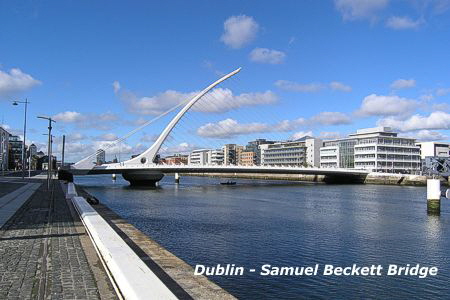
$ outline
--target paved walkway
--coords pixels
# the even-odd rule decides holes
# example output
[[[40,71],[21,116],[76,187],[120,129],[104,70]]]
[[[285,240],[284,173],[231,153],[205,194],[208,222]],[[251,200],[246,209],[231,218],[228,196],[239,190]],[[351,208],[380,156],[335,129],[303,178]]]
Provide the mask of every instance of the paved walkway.
[[[53,195],[47,192],[45,181],[41,180],[31,180],[40,184],[36,191],[31,192],[30,188],[37,185],[16,185],[16,191],[10,191],[0,199],[17,199],[17,195],[27,193],[31,195],[29,199],[0,230],[0,299],[115,299],[116,297],[92,245],[82,227],[66,201],[59,183],[55,182]],[[0,193],[7,188],[3,182],[0,186]],[[0,200],[0,215],[2,209]]]

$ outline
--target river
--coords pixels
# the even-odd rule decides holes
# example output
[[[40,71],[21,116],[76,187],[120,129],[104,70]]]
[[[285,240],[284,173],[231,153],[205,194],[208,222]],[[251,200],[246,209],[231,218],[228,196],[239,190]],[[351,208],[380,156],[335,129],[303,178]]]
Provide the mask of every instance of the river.
[[[428,216],[426,212],[426,188],[376,185],[334,185],[277,181],[239,180],[235,186],[220,185],[221,180],[216,178],[182,177],[179,185],[175,184],[172,176],[165,176],[158,188],[148,189],[131,188],[119,175],[115,182],[106,176],[77,176],[75,182],[97,197],[106,205],[174,254],[193,266],[199,264],[210,266],[232,264],[256,269],[255,273],[245,272],[243,276],[208,276],[214,281],[236,297],[250,299],[349,298],[447,298],[450,294],[450,203],[443,201],[441,216]],[[386,269],[389,264],[439,267],[438,275],[420,279],[416,276],[331,276],[263,276],[259,274],[260,267],[266,264],[277,266],[309,266],[331,264],[335,266],[360,266],[381,265]]]

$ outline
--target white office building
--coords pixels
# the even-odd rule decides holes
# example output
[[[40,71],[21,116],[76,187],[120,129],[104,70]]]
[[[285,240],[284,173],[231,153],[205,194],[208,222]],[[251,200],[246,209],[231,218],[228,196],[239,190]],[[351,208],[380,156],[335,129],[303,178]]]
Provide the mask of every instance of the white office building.
[[[417,142],[416,145],[420,147],[420,153],[421,159],[425,159],[427,157],[435,157],[446,158],[450,157],[450,144],[448,143],[434,142]]]
[[[224,161],[224,154],[222,150],[218,149],[200,149],[192,151],[189,155],[188,160],[188,164],[205,165],[222,165]]]
[[[295,166],[318,167],[320,162],[319,155],[320,148],[322,144],[322,140],[307,136],[295,141],[278,142],[271,144],[264,144],[259,146],[261,151],[261,165],[266,166]]]
[[[322,168],[331,167],[365,169],[379,172],[408,173],[413,173],[420,170],[420,160],[419,147],[415,145],[415,139],[399,137],[388,127],[375,127],[377,128],[359,129],[355,134],[350,134],[348,138],[329,141],[325,141],[323,147],[320,151],[321,160],[320,164]]]

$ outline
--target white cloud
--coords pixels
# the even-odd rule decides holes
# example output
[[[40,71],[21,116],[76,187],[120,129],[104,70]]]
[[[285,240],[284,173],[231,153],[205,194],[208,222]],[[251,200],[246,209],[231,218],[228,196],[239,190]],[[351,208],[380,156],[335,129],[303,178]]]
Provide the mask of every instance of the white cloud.
[[[352,90],[352,88],[351,87],[340,82],[334,81],[329,84],[329,85],[332,90],[336,90],[346,92],[351,92]]]
[[[350,118],[345,114],[338,112],[322,112],[308,119],[300,118],[293,120],[284,120],[275,124],[261,123],[250,123],[242,124],[235,120],[230,118],[214,123],[208,123],[199,127],[196,133],[200,136],[210,138],[229,138],[241,135],[254,133],[275,132],[286,132],[298,129],[300,127],[311,127],[323,125],[339,125],[352,123],[351,122]]]
[[[389,1],[387,0],[335,0],[335,6],[337,10],[341,13],[344,20],[352,20],[369,19],[373,20],[378,12],[383,9],[388,5]]]
[[[119,90],[120,90],[121,86],[119,82],[118,81],[114,81],[112,85],[113,85],[113,89],[116,94]]]
[[[38,80],[34,79],[31,75],[24,73],[19,69],[13,67],[9,72],[0,70],[0,97],[7,97],[15,94],[29,89],[42,83]]]
[[[342,137],[342,134],[338,132],[321,132],[319,136],[319,138],[324,139],[337,139]]]
[[[449,138],[449,137],[445,135],[440,132],[427,130],[421,130],[416,133],[411,135],[415,138],[420,141],[434,141],[445,140]]]
[[[168,155],[178,153],[183,154],[187,154],[193,151],[194,150],[201,148],[201,147],[194,145],[196,144],[191,144],[187,142],[183,142],[179,144],[174,146],[162,146],[159,152],[159,154],[164,155]]]
[[[450,111],[450,104],[446,103],[435,103],[437,104],[433,104],[432,109],[435,111]]]
[[[400,89],[411,88],[416,86],[416,81],[413,79],[399,79],[397,80],[396,80],[389,86],[393,89]]]
[[[326,88],[327,87],[323,84],[319,83],[313,83],[303,84],[285,80],[276,80],[275,85],[281,89],[289,91],[302,92],[317,92]]]
[[[391,16],[386,22],[386,26],[393,29],[397,30],[416,29],[422,25],[423,23],[424,22],[420,19],[416,20],[415,21],[410,18],[406,16],[401,17],[397,16]]]
[[[241,124],[234,120],[229,118],[215,123],[208,123],[202,126],[197,129],[197,134],[203,137],[216,138],[228,138],[233,137],[244,134],[256,133],[260,133],[270,131],[270,126],[266,124],[262,123],[255,123]]]
[[[278,88],[289,91],[300,92],[310,92],[310,93],[328,89],[345,92],[351,92],[352,90],[351,86],[346,85],[342,82],[334,81],[327,84],[323,83],[308,83],[304,84],[285,80],[278,80],[274,83]]]
[[[405,120],[399,120],[391,117],[379,120],[377,125],[384,126],[388,126],[401,131],[411,131],[427,129],[430,130],[446,130],[450,129],[450,114],[445,112],[437,111],[432,113],[428,116],[414,115],[409,118]]]
[[[365,97],[360,108],[356,113],[357,115],[364,116],[396,116],[405,115],[413,112],[419,105],[417,101],[401,97],[394,95],[387,96],[381,95],[372,94]]]
[[[216,88],[204,96],[192,109],[196,111],[216,113],[223,112],[246,106],[251,106],[272,104],[277,102],[278,98],[276,94],[270,91],[259,93],[243,93],[235,96],[231,90],[222,88]],[[119,96],[125,104],[131,113],[146,115],[158,115],[194,97],[198,92],[185,93],[169,90],[154,96],[138,98],[132,92],[121,92]]]
[[[52,118],[57,122],[72,124],[79,128],[88,129],[109,130],[116,125],[120,118],[116,114],[109,112],[104,113],[100,114],[84,114],[74,111],[66,111],[56,114]]]
[[[286,57],[285,53],[281,51],[264,48],[256,48],[251,51],[250,56],[250,60],[254,62],[272,64],[279,64],[283,63]]]
[[[313,116],[309,121],[311,124],[330,125],[336,125],[348,124],[352,123],[350,117],[343,113],[339,112],[322,112],[317,115]]]
[[[118,139],[119,138],[116,134],[112,133],[106,133],[96,137],[95,136],[95,140],[102,141],[114,141]]]
[[[418,98],[422,101],[423,101],[427,102],[430,101],[434,99],[434,96],[431,94],[426,94],[422,95]]]
[[[436,90],[436,96],[444,96],[450,93],[450,88],[440,88]]]
[[[251,17],[243,15],[238,16],[232,16],[227,19],[224,23],[224,32],[220,39],[228,46],[235,49],[241,48],[249,43],[254,40],[258,31],[259,27],[256,21]]]
[[[290,139],[295,140],[299,139],[306,136],[313,136],[313,135],[312,131],[299,131],[301,132],[297,132],[292,135]]]

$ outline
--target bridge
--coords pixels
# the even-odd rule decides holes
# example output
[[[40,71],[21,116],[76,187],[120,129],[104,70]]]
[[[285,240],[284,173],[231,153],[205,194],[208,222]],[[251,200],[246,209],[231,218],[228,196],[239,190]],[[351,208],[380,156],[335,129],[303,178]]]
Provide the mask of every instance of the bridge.
[[[173,129],[190,108],[206,94],[217,85],[238,73],[241,69],[241,67],[215,81],[187,102],[163,130],[152,146],[139,155],[124,162],[99,165],[93,165],[90,160],[96,153],[93,154],[81,160],[68,168],[61,169],[59,175],[62,180],[68,176],[75,175],[114,174],[122,174],[123,178],[130,182],[131,185],[154,185],[165,176],[163,174],[184,173],[225,173],[229,174],[244,173],[287,174],[296,174],[325,175],[328,182],[362,182],[364,178],[368,175],[369,171],[365,170],[321,168],[269,166],[250,166],[228,165],[167,165],[157,163],[157,155],[164,141],[166,140]],[[178,108],[179,105],[172,109]]]

